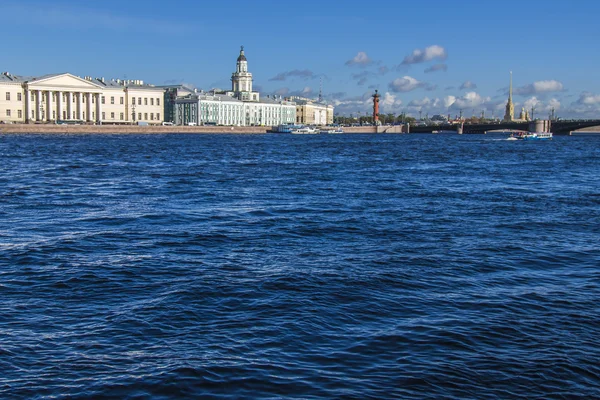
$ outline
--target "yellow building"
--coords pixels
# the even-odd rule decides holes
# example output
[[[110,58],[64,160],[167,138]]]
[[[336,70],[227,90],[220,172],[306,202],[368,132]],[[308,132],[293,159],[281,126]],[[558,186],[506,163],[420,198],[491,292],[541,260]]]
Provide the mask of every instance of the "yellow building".
[[[63,122],[132,124],[130,123],[146,122],[150,124],[161,124],[164,117],[164,108],[163,104],[164,90],[138,81],[104,80],[104,78],[78,77],[68,73],[47,75],[39,77],[22,77],[5,72],[0,75],[0,121],[7,123],[32,123]]]
[[[333,124],[334,107],[321,102],[317,102],[307,99],[297,97],[293,97],[289,100],[296,102],[296,123],[300,124],[322,126]]]

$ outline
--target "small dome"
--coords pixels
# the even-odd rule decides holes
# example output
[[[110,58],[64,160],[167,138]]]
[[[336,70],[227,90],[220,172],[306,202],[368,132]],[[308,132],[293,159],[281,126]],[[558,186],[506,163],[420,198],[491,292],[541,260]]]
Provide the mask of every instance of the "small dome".
[[[244,46],[241,46],[240,54],[237,60],[237,62],[246,61],[248,61],[247,60],[244,53]]]

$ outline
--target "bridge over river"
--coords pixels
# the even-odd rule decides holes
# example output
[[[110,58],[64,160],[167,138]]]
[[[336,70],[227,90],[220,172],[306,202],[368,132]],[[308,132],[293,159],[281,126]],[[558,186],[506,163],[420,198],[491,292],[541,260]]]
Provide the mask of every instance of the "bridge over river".
[[[463,134],[483,134],[489,131],[501,131],[520,130],[525,131],[529,129],[530,122],[502,122],[498,123],[478,124],[465,124],[463,130]],[[592,127],[597,127],[600,132],[600,120],[562,120],[553,122],[551,130],[554,134],[562,134],[567,135],[571,132]],[[443,125],[431,125],[427,126],[410,126],[410,133],[431,133],[435,131],[443,131],[452,130],[456,131],[457,126]]]

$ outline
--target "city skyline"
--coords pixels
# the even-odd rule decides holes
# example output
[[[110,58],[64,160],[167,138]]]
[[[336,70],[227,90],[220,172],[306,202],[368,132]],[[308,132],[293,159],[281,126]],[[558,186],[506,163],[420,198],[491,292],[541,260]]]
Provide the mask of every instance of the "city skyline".
[[[600,61],[593,39],[599,35],[593,16],[600,6],[586,0],[579,8],[548,8],[540,0],[524,4],[509,0],[500,7],[468,1],[450,5],[439,1],[402,6],[383,0],[375,5],[354,1],[345,2],[343,6],[307,1],[299,9],[269,1],[220,5],[202,5],[189,1],[181,1],[173,8],[161,3],[146,3],[136,0],[123,4],[108,0],[92,7],[68,1],[41,2],[8,0],[0,17],[0,32],[11,39],[6,43],[1,70],[23,75],[71,72],[77,75],[91,74],[108,78],[140,79],[156,85],[184,84],[206,90],[217,87],[228,90],[240,44],[245,46],[256,89],[266,94],[318,96],[321,81],[325,98],[333,103],[340,114],[369,113],[372,91],[379,89],[382,113],[435,114],[482,114],[502,118],[508,97],[509,71],[514,71],[514,112],[535,107],[537,115],[547,115],[553,107],[559,117],[600,117],[600,84],[594,67]]]

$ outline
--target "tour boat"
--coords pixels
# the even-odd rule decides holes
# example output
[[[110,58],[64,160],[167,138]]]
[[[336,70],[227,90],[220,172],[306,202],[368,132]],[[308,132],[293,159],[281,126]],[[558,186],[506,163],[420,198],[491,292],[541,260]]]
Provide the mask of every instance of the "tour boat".
[[[550,140],[553,138],[553,134],[550,132],[534,132],[521,131],[517,132],[513,132],[507,140]]]
[[[303,127],[292,129],[291,133],[294,134],[316,134],[320,132],[318,129],[306,126],[303,126]]]
[[[344,133],[343,129],[341,128],[334,128],[330,129],[323,129],[319,132],[322,134],[340,134]]]
[[[289,124],[282,124],[277,126],[272,129],[268,131],[271,133],[292,133],[292,131],[302,128],[303,128],[303,125]]]

